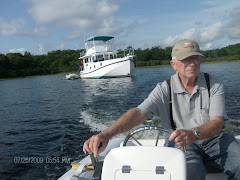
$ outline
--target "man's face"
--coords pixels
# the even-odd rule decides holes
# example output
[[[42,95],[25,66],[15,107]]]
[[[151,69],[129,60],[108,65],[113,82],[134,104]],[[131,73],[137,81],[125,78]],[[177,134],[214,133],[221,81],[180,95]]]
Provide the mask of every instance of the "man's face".
[[[181,60],[173,60],[172,59],[171,64],[175,71],[178,71],[180,78],[195,79],[198,75],[200,71],[201,57],[196,55],[192,56],[190,56],[186,58],[185,59],[180,61]]]

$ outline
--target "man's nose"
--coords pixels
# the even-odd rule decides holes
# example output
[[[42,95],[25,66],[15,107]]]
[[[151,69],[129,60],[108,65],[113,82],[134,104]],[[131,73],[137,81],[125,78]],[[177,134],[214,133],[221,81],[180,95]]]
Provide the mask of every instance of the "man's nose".
[[[192,64],[192,62],[195,66],[195,62],[194,58],[192,58],[189,60],[189,64]]]

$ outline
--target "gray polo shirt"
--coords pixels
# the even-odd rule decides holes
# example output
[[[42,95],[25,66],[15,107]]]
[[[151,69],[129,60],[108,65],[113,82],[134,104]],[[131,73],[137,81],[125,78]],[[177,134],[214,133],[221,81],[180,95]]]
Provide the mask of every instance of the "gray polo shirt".
[[[175,75],[171,76],[172,106],[173,118],[175,122],[177,128],[188,129],[199,126],[210,120],[211,117],[217,116],[221,116],[227,119],[227,115],[225,109],[225,102],[224,87],[222,83],[214,76],[210,75],[210,97],[209,99],[208,89],[204,75],[201,71],[197,78],[196,84],[192,94],[188,93],[183,87],[179,79],[178,72]],[[154,116],[158,116],[162,122],[162,126],[166,128],[171,128],[169,108],[169,89],[168,85],[166,81],[162,83],[158,83],[157,85],[145,100],[138,106],[145,114],[148,118],[152,118]]]

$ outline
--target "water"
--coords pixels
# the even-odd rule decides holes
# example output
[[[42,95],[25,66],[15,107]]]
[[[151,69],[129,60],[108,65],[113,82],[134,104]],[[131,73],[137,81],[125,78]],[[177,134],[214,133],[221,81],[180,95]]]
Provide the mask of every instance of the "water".
[[[70,162],[81,159],[85,156],[82,151],[82,146],[85,140],[108,126],[129,109],[134,107],[142,102],[156,85],[157,83],[169,78],[175,71],[170,67],[157,67],[155,68],[149,68],[135,69],[134,77],[130,78],[110,79],[98,79],[86,80],[82,79],[71,81],[64,80],[65,75],[44,76],[28,78],[0,81],[0,178],[3,179],[55,179],[59,177],[71,167]],[[215,74],[222,78],[225,85],[226,95],[226,106],[229,119],[226,126],[226,130],[234,135],[240,134],[240,79],[240,62],[233,63],[203,64],[201,68],[202,71]]]

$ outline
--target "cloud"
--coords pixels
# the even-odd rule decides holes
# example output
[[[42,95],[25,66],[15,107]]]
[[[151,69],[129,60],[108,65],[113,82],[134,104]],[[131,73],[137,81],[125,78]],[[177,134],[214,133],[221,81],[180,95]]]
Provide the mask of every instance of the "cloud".
[[[217,4],[219,2],[216,0],[208,0],[206,1],[201,1],[200,4],[213,6]]]
[[[20,48],[18,49],[10,49],[9,52],[12,53],[19,53],[23,54],[27,51],[26,50],[25,48]]]
[[[49,43],[47,44],[38,44],[37,51],[38,51],[37,54],[44,54],[50,51],[58,50],[62,50],[66,48],[66,47],[65,43],[62,42],[58,44]]]
[[[211,42],[207,43],[203,46],[202,47],[201,49],[211,49],[213,46]]]
[[[222,32],[223,25],[221,22],[217,22],[217,23],[211,25],[211,26],[198,29],[192,28],[187,30],[180,34],[174,36],[170,36],[165,39],[164,42],[164,46],[172,46],[178,41],[182,39],[191,39],[196,40],[196,41],[207,49],[211,48],[212,46],[211,42],[221,39],[223,36],[223,30]]]
[[[65,37],[68,39],[73,39],[79,36],[83,31],[89,31],[94,33],[109,34],[113,35],[119,32],[118,27],[115,21],[114,13],[118,10],[118,5],[116,2],[109,0],[70,0],[72,1],[64,0],[43,0],[39,1],[33,0],[27,0],[31,3],[31,7],[28,11],[30,15],[37,24],[41,24],[54,26],[56,28],[65,28],[73,30]]]
[[[47,29],[45,28],[34,28],[29,30],[25,30],[24,28],[25,22],[24,20],[20,18],[14,19],[9,22],[5,21],[4,19],[0,17],[0,36],[17,36],[34,37],[44,37],[49,35],[49,33]]]
[[[195,39],[196,33],[196,32],[195,28],[192,28],[187,30],[181,34],[179,34],[174,36],[170,36],[165,39],[163,43],[165,47],[166,46],[172,46],[178,41],[182,39]]]
[[[230,39],[240,39],[240,22],[239,24],[240,20],[240,6],[236,7],[231,11],[231,12],[227,18],[228,19],[229,19],[228,23],[226,24],[225,31]]]
[[[16,33],[17,36],[21,36],[32,37],[38,38],[39,37],[47,37],[49,35],[49,31],[45,28],[41,28],[41,27],[39,28],[35,28],[31,30],[28,31],[24,30],[22,32]]]
[[[0,17],[0,35],[3,36],[10,36],[15,35],[23,28],[24,24],[24,23],[23,19],[18,18],[20,19],[11,20],[10,22],[6,22],[3,18]]]
[[[222,44],[217,42],[224,41],[229,41],[234,40],[231,42],[239,42],[240,36],[240,7],[239,5],[228,9],[229,10],[224,10],[225,8],[223,4],[221,4],[208,9],[204,9],[203,12],[213,13],[214,14],[214,18],[212,19],[210,18],[204,21],[198,21],[194,23],[194,27],[192,28],[187,29],[181,33],[169,36],[163,41],[163,46],[173,46],[178,40],[186,38],[189,39],[193,39],[197,41],[203,49],[220,48],[220,44]],[[217,1],[205,1],[204,4],[211,5],[215,5],[219,2]],[[222,16],[219,15],[220,11],[224,12]],[[215,16],[218,16],[218,21],[215,21]],[[200,15],[199,18],[200,20]]]
[[[200,33],[198,34],[200,34],[198,40],[203,43],[208,43],[208,42],[216,40],[221,38],[222,34],[223,25],[222,22],[218,22],[216,23],[211,25],[211,26],[200,29]]]

